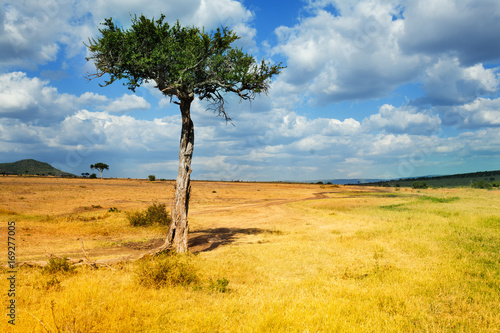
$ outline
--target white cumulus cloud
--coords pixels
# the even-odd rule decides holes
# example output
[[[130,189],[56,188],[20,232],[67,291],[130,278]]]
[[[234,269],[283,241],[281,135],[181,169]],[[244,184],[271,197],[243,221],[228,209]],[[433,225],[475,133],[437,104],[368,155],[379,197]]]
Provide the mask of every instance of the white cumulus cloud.
[[[381,107],[378,113],[371,116],[363,121],[363,126],[366,130],[373,131],[384,131],[390,133],[395,133],[422,134],[422,135],[435,133],[439,131],[441,127],[441,120],[437,114],[433,114],[428,111],[422,112],[415,107],[408,106],[404,106],[397,108],[391,105],[386,104]]]
[[[108,105],[106,105],[103,109],[106,111],[114,113],[125,113],[134,110],[148,110],[151,106],[143,97],[135,95],[125,94],[123,96],[113,101]]]

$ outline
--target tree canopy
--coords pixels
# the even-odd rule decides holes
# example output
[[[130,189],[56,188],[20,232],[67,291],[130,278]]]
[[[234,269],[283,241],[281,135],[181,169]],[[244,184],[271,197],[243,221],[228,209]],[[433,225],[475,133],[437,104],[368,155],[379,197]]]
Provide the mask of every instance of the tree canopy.
[[[269,88],[270,78],[285,68],[279,64],[272,65],[263,61],[257,65],[254,57],[230,45],[240,38],[226,27],[217,29],[211,33],[196,27],[182,27],[178,21],[173,25],[169,25],[164,14],[157,20],[147,18],[143,15],[132,17],[132,27],[127,30],[117,27],[111,18],[105,20],[103,29],[99,30],[101,35],[97,40],[92,37],[87,45],[92,55],[86,60],[94,60],[98,73],[88,75],[89,80],[109,73],[109,80],[105,81],[106,86],[118,80],[126,80],[125,85],[133,91],[143,83],[153,81],[164,95],[181,99],[191,99],[196,95],[202,100],[207,100],[218,115],[230,120],[224,109],[224,93],[234,93],[244,100],[254,99],[255,94],[266,93]]]
[[[91,170],[92,169],[95,169],[99,171],[102,179],[103,175],[103,171],[105,170],[109,170],[109,165],[108,165],[104,163],[100,162],[95,164],[90,165]]]

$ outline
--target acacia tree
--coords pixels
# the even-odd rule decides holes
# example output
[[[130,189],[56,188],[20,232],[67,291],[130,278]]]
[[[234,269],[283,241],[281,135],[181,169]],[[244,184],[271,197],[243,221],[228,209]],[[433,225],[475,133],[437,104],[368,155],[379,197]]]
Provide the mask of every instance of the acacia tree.
[[[90,167],[92,170],[95,169],[99,171],[100,173],[101,179],[103,179],[103,171],[105,170],[109,170],[109,165],[100,162],[95,164],[90,165]]]
[[[118,80],[125,80],[124,84],[133,91],[143,83],[154,82],[163,95],[170,98],[176,97],[175,103],[179,105],[182,121],[179,155],[179,166],[171,214],[172,218],[164,245],[158,251],[174,248],[178,252],[187,252],[188,222],[187,218],[189,205],[191,164],[194,142],[194,127],[190,114],[190,107],[195,97],[209,102],[209,108],[227,121],[231,121],[224,107],[226,94],[233,93],[243,100],[252,100],[258,94],[268,92],[271,76],[279,74],[284,67],[279,64],[271,64],[263,61],[258,65],[254,57],[231,45],[240,38],[227,27],[208,33],[203,29],[181,26],[179,22],[170,26],[163,15],[156,20],[140,16],[133,16],[131,29],[118,28],[111,18],[105,19],[104,28],[99,30],[101,34],[97,39],[91,37],[87,46],[92,55],[86,59],[94,62],[97,70],[95,74],[88,74],[89,80],[108,74],[110,79],[104,82],[106,86]]]

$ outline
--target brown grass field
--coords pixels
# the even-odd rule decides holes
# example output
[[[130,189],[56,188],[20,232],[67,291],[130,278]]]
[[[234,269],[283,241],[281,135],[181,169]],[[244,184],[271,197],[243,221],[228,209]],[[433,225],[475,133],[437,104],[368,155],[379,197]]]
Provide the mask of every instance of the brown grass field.
[[[141,261],[127,261],[96,269],[84,264],[69,272],[22,266],[15,269],[15,297],[9,297],[8,240],[8,222],[15,221],[15,261],[47,261],[49,254],[77,259],[83,257],[82,243],[90,260],[107,259],[138,255],[160,244],[166,232],[165,227],[131,227],[126,213],[145,209],[154,202],[171,204],[174,183],[167,181],[108,179],[73,179],[22,177],[0,177],[1,270],[0,299],[4,313],[0,322],[0,332],[500,332],[500,192],[466,188],[413,190],[408,188],[353,187],[304,184],[193,182],[189,215],[191,255],[179,258],[181,274],[197,277],[189,283],[170,282],[158,287],[145,284],[144,271],[153,271],[156,259]],[[15,299],[15,326],[8,323],[7,306]]]

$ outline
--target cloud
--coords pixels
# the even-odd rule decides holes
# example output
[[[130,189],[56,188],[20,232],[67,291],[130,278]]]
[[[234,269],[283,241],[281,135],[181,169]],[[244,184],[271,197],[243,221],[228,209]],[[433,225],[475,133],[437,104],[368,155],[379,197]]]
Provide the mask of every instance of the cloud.
[[[124,94],[123,96],[113,101],[108,105],[103,108],[104,111],[115,113],[125,113],[134,110],[147,110],[152,106],[142,97],[135,95]]]
[[[427,135],[439,132],[441,128],[441,120],[437,114],[432,114],[428,111],[420,112],[416,107],[408,106],[404,106],[397,108],[391,105],[385,104],[380,108],[378,113],[372,115],[363,121],[363,129],[370,131],[383,131],[389,133],[402,134],[404,133],[422,135]]]
[[[58,133],[51,137],[58,145],[77,145],[82,142],[88,141],[86,138],[90,132],[102,137],[106,140],[98,144],[103,148],[124,151],[160,151],[165,150],[164,146],[168,146],[166,142],[177,142],[180,131],[180,123],[176,117],[167,117],[151,121],[147,120],[138,120],[130,116],[124,115],[113,115],[106,112],[92,112],[85,110],[81,110],[74,114],[64,119],[60,124]]]
[[[0,39],[0,66],[9,67],[14,66],[33,69],[40,65],[56,60],[63,45],[66,56],[72,57],[83,49],[84,34],[89,32],[87,19],[74,11],[76,6],[72,6],[70,2],[63,0],[42,1],[34,0],[12,1],[3,4],[0,16],[0,29],[2,33]]]
[[[76,96],[65,94],[60,94],[55,87],[50,86],[48,81],[27,77],[26,73],[20,72],[10,72],[12,73],[0,74],[0,98],[3,102],[0,105],[0,115],[6,117],[21,119],[27,122],[41,122],[46,123],[61,118],[70,113],[76,111],[76,104],[78,99]]]
[[[179,18],[181,24],[205,27],[209,30],[214,29],[222,25],[227,25],[238,33],[243,38],[239,42],[240,46],[255,47],[255,41],[256,29],[250,26],[253,19],[253,13],[246,9],[241,2],[233,0],[203,0],[169,1],[153,0],[146,3],[129,0],[122,1],[114,0],[93,0],[74,3],[66,0],[52,0],[48,1],[30,0],[23,1],[8,1],[2,5],[0,12],[0,67],[13,67],[34,69],[38,66],[54,61],[62,55],[67,58],[71,58],[85,51],[84,43],[89,38],[98,34],[99,25],[106,18],[112,17],[126,27],[130,25],[131,14],[144,15],[157,18],[163,13],[172,24]]]
[[[408,54],[417,52],[437,56],[445,55],[457,57],[462,65],[469,66],[479,63],[493,61],[500,59],[500,19],[500,2],[493,0],[476,1],[472,0],[424,0],[405,2],[404,16],[405,27],[401,42],[402,49]]]
[[[352,135],[358,132],[360,128],[360,123],[352,118],[349,118],[342,121],[337,119],[323,118],[319,118],[312,120],[310,120],[303,116],[298,115],[294,112],[289,112],[283,115],[279,128],[279,135],[286,137],[301,137],[320,133],[323,135],[329,136]]]
[[[426,103],[434,105],[454,105],[468,103],[481,96],[495,94],[498,90],[500,83],[500,76],[497,75],[498,68],[485,69],[483,64],[478,64],[468,67],[464,67],[460,65],[458,58],[453,58],[446,57],[438,59],[436,63],[426,69],[423,79],[423,87],[426,93],[424,97],[418,99],[412,102],[415,104],[422,104]]]
[[[472,102],[462,105],[442,107],[437,108],[441,114],[444,124],[450,126],[455,126],[459,128],[475,129],[489,127],[496,127],[500,126],[500,99],[478,98]]]
[[[496,1],[481,2],[444,0],[419,2],[383,1],[322,1],[307,1],[308,13],[294,27],[278,27],[276,32],[279,42],[273,49],[274,53],[286,55],[288,67],[274,85],[292,99],[298,92],[303,98],[307,98],[314,104],[320,105],[351,100],[361,100],[384,97],[401,85],[423,81],[426,94],[417,103],[457,104],[470,102],[476,97],[498,91],[498,79],[495,75],[495,69],[486,69],[484,63],[500,59],[500,35],[496,33],[500,25],[500,4]]]
[[[379,2],[360,2],[353,5],[352,10],[339,17],[323,9],[317,10],[313,16],[304,18],[299,24],[293,27],[279,27],[276,31],[280,44],[274,48],[274,52],[284,54],[288,59],[288,67],[281,79],[296,86],[301,86],[308,96],[313,96],[316,104],[325,104],[347,100],[364,99],[384,96],[401,84],[411,81],[422,68],[422,61],[419,55],[403,54],[399,48],[398,37],[403,32],[404,26],[402,20],[392,20],[395,10],[390,4]]]
[[[132,109],[144,109],[150,105],[142,98],[136,96],[124,95],[121,99],[109,101],[109,98],[92,92],[86,92],[78,96],[65,93],[61,93],[47,80],[42,80],[36,77],[30,78],[23,72],[9,72],[11,73],[0,74],[0,99],[2,102],[0,105],[0,117],[5,117],[19,119],[25,122],[44,125],[59,121],[76,112],[79,108],[88,107],[97,107],[106,103],[109,109],[117,112],[121,110],[123,112]]]

